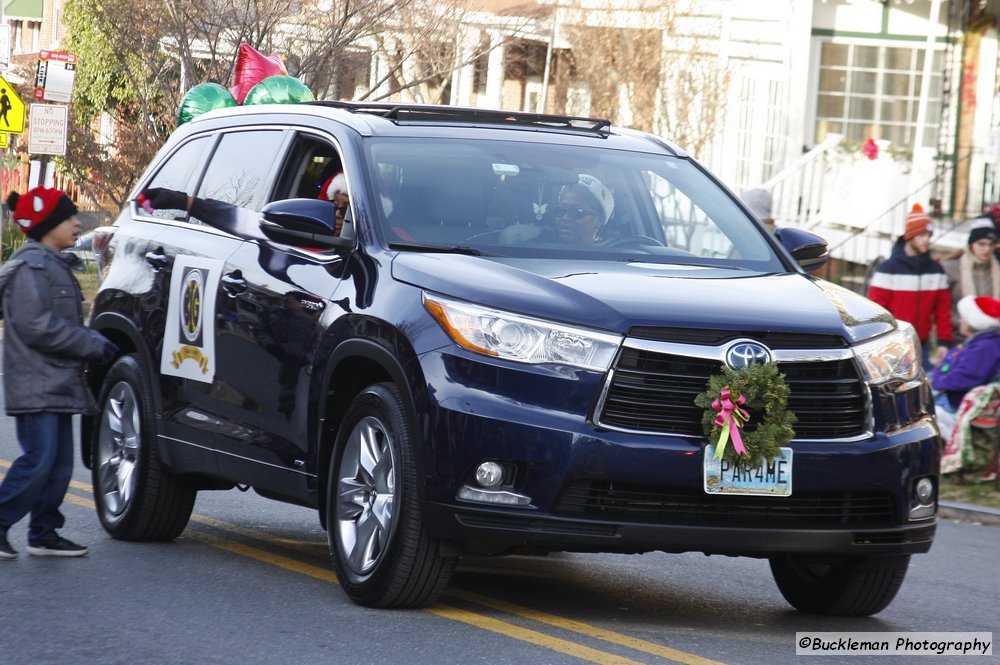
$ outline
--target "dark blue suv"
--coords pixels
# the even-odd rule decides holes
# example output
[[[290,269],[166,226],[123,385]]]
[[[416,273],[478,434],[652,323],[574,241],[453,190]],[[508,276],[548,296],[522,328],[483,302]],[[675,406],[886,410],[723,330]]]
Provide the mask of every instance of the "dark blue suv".
[[[939,440],[914,330],[863,297],[807,274],[827,260],[824,241],[796,228],[767,231],[733,194],[680,149],[656,137],[593,119],[436,107],[318,102],[229,109],[206,114],[178,128],[139,181],[132,198],[149,189],[182,192],[176,211],[131,203],[116,222],[90,324],[122,348],[118,360],[89,372],[103,411],[90,421],[83,444],[101,522],[113,537],[125,540],[172,540],[186,527],[197,491],[250,485],[263,496],[317,508],[343,590],[360,604],[384,607],[418,606],[436,598],[463,553],[687,551],[768,558],[781,593],[799,610],[862,616],[884,609],[901,586],[910,555],[928,551],[936,528]],[[795,428],[777,463],[735,464],[713,457],[696,399],[723,369],[770,362],[783,374]]]

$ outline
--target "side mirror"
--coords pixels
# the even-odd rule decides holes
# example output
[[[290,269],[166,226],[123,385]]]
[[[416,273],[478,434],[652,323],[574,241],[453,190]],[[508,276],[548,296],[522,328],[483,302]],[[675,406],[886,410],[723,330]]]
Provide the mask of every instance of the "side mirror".
[[[335,208],[331,202],[314,199],[301,199],[275,200],[262,208],[259,225],[262,232],[269,240],[297,247],[327,250],[331,249],[345,253],[353,251],[356,245],[352,224],[350,233],[335,234]],[[344,228],[349,226],[345,221]]]
[[[822,237],[801,229],[790,227],[776,228],[775,235],[801,267],[808,272],[815,272],[824,266],[829,261],[829,255],[827,243]]]

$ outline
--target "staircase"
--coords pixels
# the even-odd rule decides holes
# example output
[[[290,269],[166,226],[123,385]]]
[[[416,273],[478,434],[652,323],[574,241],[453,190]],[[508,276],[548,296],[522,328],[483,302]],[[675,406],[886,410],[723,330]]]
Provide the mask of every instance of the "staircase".
[[[832,136],[761,186],[772,193],[773,201],[772,209],[777,226],[794,226],[812,231],[827,241],[832,260],[821,276],[863,294],[872,269],[891,253],[893,244],[902,232],[908,215],[914,203],[920,203],[936,223],[932,248],[939,256],[964,247],[967,234],[968,219],[955,220],[949,215],[935,216],[929,205],[936,192],[949,190],[957,163],[947,162],[948,169],[937,168],[936,175],[913,187],[911,175],[906,173],[886,155],[873,160],[844,155],[838,148],[842,137]],[[970,154],[958,162],[963,163],[972,158]]]
[[[770,192],[772,197],[772,214],[778,226],[794,226],[806,229],[812,228],[818,224],[823,185],[829,173],[834,150],[841,144],[843,137],[838,134],[829,134],[825,140],[790,164],[777,174],[762,184],[762,188]]]

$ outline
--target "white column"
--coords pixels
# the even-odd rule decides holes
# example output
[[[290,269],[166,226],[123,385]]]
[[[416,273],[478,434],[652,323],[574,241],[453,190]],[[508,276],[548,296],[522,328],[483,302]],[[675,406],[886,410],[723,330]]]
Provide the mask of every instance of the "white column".
[[[505,62],[506,48],[502,43],[503,35],[491,34],[490,44],[491,48],[488,58],[486,93],[484,102],[481,106],[497,109],[502,107],[503,84],[505,79]]]
[[[452,75],[452,84],[449,104],[456,106],[472,106],[472,102],[474,75],[474,62],[471,62],[478,40],[478,31],[466,29],[461,29],[457,38],[455,68]]]

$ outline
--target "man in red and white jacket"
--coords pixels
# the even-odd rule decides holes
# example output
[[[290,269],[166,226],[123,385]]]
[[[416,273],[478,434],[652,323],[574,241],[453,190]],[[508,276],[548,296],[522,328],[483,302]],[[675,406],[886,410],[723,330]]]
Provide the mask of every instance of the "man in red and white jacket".
[[[929,352],[927,346],[932,329],[936,328],[937,347],[934,353],[935,364],[944,357],[952,341],[951,300],[946,275],[942,266],[931,258],[929,250],[933,227],[930,219],[919,204],[915,204],[908,217],[904,233],[895,243],[891,256],[878,267],[869,286],[868,297],[888,310],[898,319],[911,323],[915,328],[923,347],[924,368],[928,369]]]

